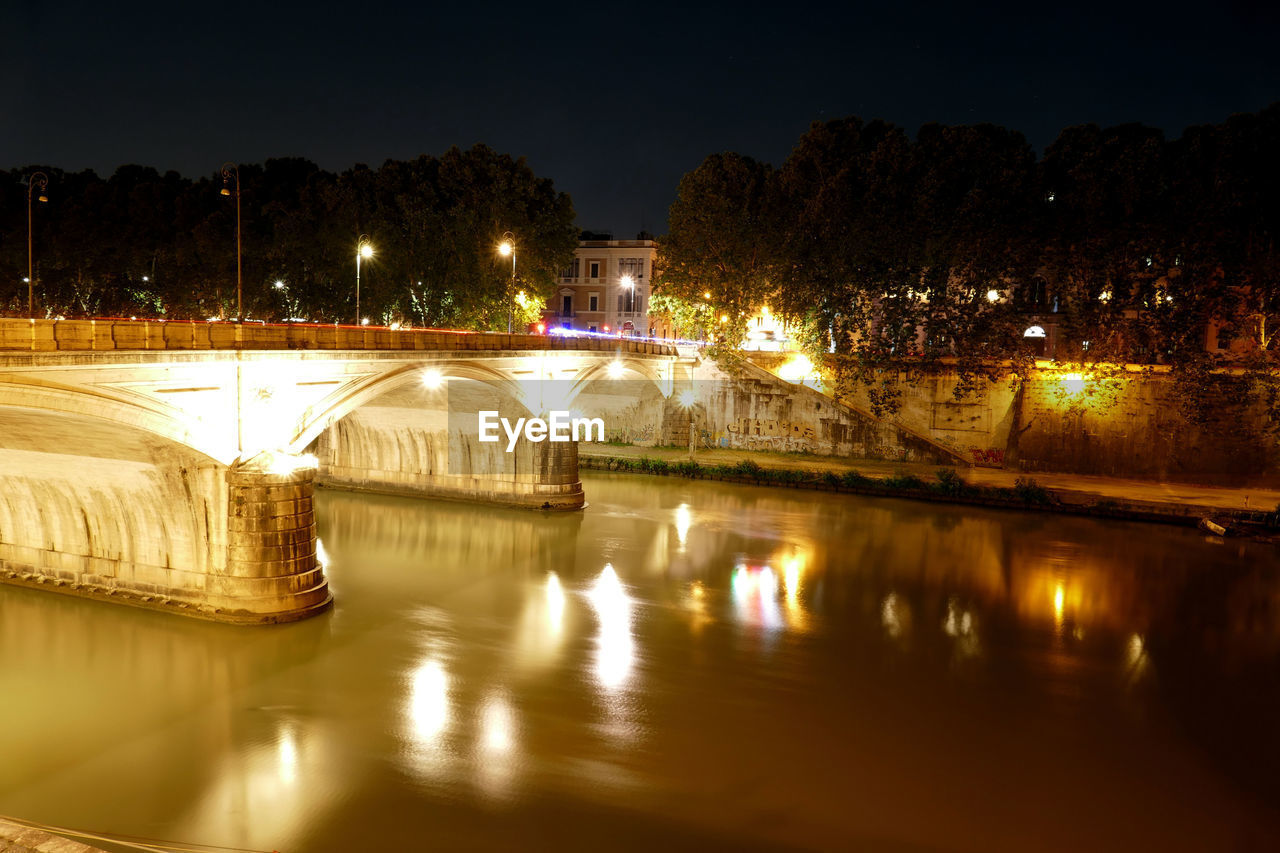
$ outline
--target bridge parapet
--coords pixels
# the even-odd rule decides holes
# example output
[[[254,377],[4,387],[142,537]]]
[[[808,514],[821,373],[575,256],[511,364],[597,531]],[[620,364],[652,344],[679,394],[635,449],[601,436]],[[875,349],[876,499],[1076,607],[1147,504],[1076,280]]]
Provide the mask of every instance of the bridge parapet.
[[[276,324],[115,319],[61,320],[0,318],[0,350],[57,351],[165,350],[311,350],[578,351],[621,352],[635,354],[675,355],[677,349],[668,345],[631,339],[471,332],[309,324]]]

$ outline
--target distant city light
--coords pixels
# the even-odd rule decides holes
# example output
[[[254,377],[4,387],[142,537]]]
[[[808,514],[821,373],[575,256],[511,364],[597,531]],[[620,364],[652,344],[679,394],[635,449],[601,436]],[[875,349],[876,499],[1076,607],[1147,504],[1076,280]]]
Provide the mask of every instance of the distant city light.
[[[997,289],[988,290],[986,295],[989,302],[994,303],[998,302],[1000,298],[1000,293]]]

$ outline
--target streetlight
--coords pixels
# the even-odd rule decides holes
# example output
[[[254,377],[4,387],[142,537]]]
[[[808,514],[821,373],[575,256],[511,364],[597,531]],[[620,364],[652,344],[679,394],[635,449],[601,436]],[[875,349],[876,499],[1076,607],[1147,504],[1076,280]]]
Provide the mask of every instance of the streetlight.
[[[356,259],[357,270],[356,283],[356,324],[360,326],[360,275],[362,259],[367,259],[373,257],[374,251],[368,235],[361,234],[358,240]]]
[[[34,319],[33,297],[34,283],[33,256],[33,222],[32,211],[33,189],[38,185],[39,193],[36,197],[39,202],[47,203],[48,199],[44,192],[47,188],[48,182],[48,176],[41,171],[37,171],[28,178],[27,187],[28,215],[28,317]]]
[[[630,274],[624,274],[620,280],[620,284],[627,289],[628,296],[627,305],[627,312],[632,314],[635,310],[635,291],[634,287],[635,283],[633,276]]]
[[[513,312],[512,301],[515,290],[516,268],[516,253],[513,232],[507,231],[502,236],[502,241],[497,248],[500,255],[504,257],[510,256],[512,261],[511,284],[507,297],[508,307],[508,334],[512,334],[513,326]]]
[[[223,163],[221,171],[223,181],[222,196],[231,196],[232,192],[227,185],[234,177],[235,187],[234,195],[236,200],[236,237],[237,259],[237,322],[243,322],[242,297],[241,206],[240,200],[241,192],[241,185],[238,165],[232,162]]]
[[[694,461],[695,455],[694,407],[695,397],[692,389],[686,389],[678,394],[678,403],[689,412],[689,459]]]
[[[296,313],[290,303],[289,289],[285,282],[281,279],[277,279],[273,285],[274,289],[281,292],[284,305],[285,319],[287,321],[293,318]]]

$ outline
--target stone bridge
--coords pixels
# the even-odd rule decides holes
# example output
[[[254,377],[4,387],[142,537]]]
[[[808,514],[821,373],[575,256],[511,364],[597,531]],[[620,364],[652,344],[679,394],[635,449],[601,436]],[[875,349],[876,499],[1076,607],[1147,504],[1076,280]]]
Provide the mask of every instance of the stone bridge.
[[[55,321],[0,319],[0,580],[225,621],[259,623],[299,619],[325,608],[332,601],[317,550],[312,496],[316,483],[405,494],[443,496],[546,509],[582,507],[576,443],[521,442],[508,454],[505,441],[481,444],[476,433],[476,412],[490,408],[512,418],[563,410],[615,383],[669,398],[679,368],[673,348],[625,340],[319,326],[100,320]]]

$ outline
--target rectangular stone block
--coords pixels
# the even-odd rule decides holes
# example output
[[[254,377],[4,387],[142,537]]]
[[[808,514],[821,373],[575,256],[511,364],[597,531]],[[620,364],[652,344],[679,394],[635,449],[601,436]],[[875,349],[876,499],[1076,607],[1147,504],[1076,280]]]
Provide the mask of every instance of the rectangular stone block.
[[[162,325],[165,349],[193,349],[194,337],[194,329],[191,323],[166,323]]]
[[[268,516],[238,516],[232,515],[228,520],[228,529],[229,535],[245,533],[280,532],[303,529],[310,529],[314,524],[314,515],[310,512],[272,517]]]
[[[32,330],[31,349],[38,351],[52,351],[57,349],[57,343],[54,336],[54,324],[50,323],[36,323],[32,325]]]
[[[60,321],[55,323],[53,327],[53,333],[59,349],[78,350],[88,350],[93,348],[93,321],[84,321]]]

